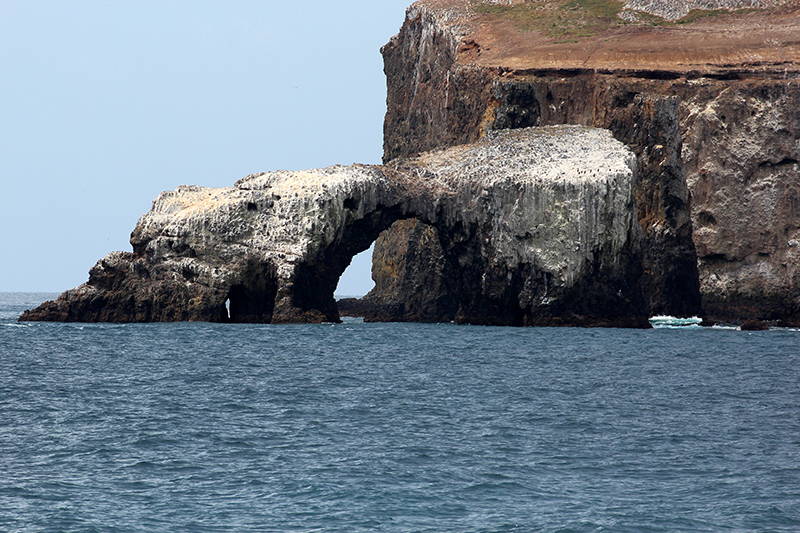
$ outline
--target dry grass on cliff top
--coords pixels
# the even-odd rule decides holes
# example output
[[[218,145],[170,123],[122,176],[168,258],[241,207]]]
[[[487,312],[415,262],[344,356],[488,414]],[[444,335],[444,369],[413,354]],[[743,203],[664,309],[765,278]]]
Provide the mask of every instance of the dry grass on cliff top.
[[[548,0],[542,2],[507,5],[486,4],[475,2],[472,7],[477,13],[494,15],[513,22],[518,29],[525,31],[539,31],[553,36],[568,35],[580,36],[593,34],[612,25],[624,22],[616,17],[622,9],[623,4],[614,0]]]
[[[487,4],[474,0],[472,6],[475,13],[491,15],[510,21],[521,31],[537,31],[555,38],[560,36],[579,37],[592,36],[610,28],[622,26],[666,26],[688,24],[704,18],[724,14],[753,12],[757,9],[725,10],[727,9],[707,10],[694,9],[680,19],[673,21],[667,21],[657,16],[639,12],[635,12],[635,20],[624,20],[619,17],[624,7],[624,3],[614,0],[543,0],[535,2],[527,2],[510,5]]]
[[[428,5],[449,7],[457,3],[469,7],[469,16],[465,17],[461,30],[472,45],[461,51],[458,61],[520,73],[544,69],[586,69],[639,72],[653,71],[692,76],[712,74],[721,76],[800,77],[800,0],[714,0],[719,5],[731,4],[731,11],[694,11],[673,22],[628,8],[616,0],[419,0]],[[755,1],[764,8],[737,11],[732,8],[746,2]],[[652,0],[630,0],[625,5],[642,4]],[[689,0],[664,0],[676,5],[681,2],[684,8]]]

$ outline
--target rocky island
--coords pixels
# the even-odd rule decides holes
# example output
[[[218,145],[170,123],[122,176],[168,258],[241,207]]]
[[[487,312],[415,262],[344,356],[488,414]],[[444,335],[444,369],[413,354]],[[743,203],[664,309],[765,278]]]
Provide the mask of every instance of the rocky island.
[[[253,174],[222,190],[187,185],[160,195],[131,234],[132,252],[113,252],[91,269],[88,282],[25,314],[19,320],[110,321],[320,322],[340,319],[333,291],[352,257],[377,242],[372,264],[376,288],[360,302],[367,320],[411,320],[506,325],[646,326],[650,315],[698,316],[735,323],[756,319],[782,325],[800,324],[800,1],[755,0],[743,6],[739,0],[664,0],[617,2],[422,0],[410,6],[401,31],[383,49],[388,92],[384,136],[384,164]]]
[[[401,318],[411,320],[439,320],[498,325],[607,325],[645,327],[648,316],[639,285],[642,232],[635,215],[633,191],[636,168],[634,154],[604,130],[574,125],[493,132],[475,143],[395,160],[384,166],[357,165],[296,172],[283,171],[251,175],[222,190],[187,185],[161,194],[138,223],[131,237],[133,253],[113,252],[91,269],[89,282],[23,315],[22,320],[102,321],[125,322],[191,320],[275,323],[337,321],[339,317],[333,294],[340,277],[354,255],[364,250],[397,220],[412,219],[439,236],[436,256],[445,270],[447,298],[401,308]]]

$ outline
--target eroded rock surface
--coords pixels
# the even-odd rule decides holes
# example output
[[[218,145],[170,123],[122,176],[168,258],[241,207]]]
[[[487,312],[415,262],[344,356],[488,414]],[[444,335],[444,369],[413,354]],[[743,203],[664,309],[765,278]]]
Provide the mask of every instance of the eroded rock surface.
[[[426,238],[438,242],[441,266],[448,271],[442,299],[425,298],[418,306],[404,300],[400,318],[419,320],[444,319],[483,324],[518,325],[538,324],[647,326],[646,310],[639,286],[641,228],[637,222],[634,196],[635,156],[607,131],[577,126],[525,129],[493,133],[477,143],[395,160],[387,166],[334,167],[300,172],[274,172],[251,175],[222,190],[187,186],[161,194],[138,223],[131,237],[133,253],[113,252],[91,269],[89,282],[23,315],[20,320],[105,321],[150,321],[195,320],[251,322],[310,322],[339,320],[333,293],[340,276],[354,255],[366,249],[391,223],[412,218],[426,225]]]
[[[104,321],[123,322],[192,320],[250,322],[313,322],[339,319],[333,295],[337,281],[354,254],[368,248],[377,235],[410,207],[407,198],[422,200],[425,196],[407,191],[414,179],[398,180],[385,168],[358,165],[297,172],[283,171],[255,174],[239,180],[232,188],[212,189],[188,185],[162,193],[153,203],[152,209],[139,220],[130,238],[134,253],[113,252],[91,268],[89,282],[22,316],[22,320]]]
[[[698,82],[696,90],[701,95],[685,97],[682,122],[684,133],[683,159],[686,163],[688,183],[693,195],[694,239],[700,261],[700,277],[706,312],[712,319],[739,322],[751,318],[787,325],[800,325],[800,80],[786,81],[748,80],[729,84],[723,89]]]
[[[394,257],[401,243],[390,246],[377,246],[376,290],[386,307],[382,314],[367,315],[367,320],[453,320],[460,323],[531,325],[593,325],[646,326],[646,308],[639,284],[641,272],[641,228],[637,222],[634,194],[635,156],[603,130],[579,127],[544,128],[546,134],[519,142],[512,130],[491,133],[484,141],[430,153],[409,160],[401,159],[388,164],[404,173],[420,172],[426,181],[444,189],[438,200],[442,214],[437,224],[427,225],[425,220],[412,226],[412,238],[407,241],[406,255],[427,263],[427,268],[408,269],[409,264],[395,264],[395,270],[405,268],[404,276],[380,270],[390,268],[388,261],[380,261],[381,250],[392,249]],[[387,285],[396,298],[385,299]]]
[[[594,15],[595,3],[564,6],[562,1],[422,0],[412,5],[400,33],[383,48],[388,91],[384,138],[384,167],[352,167],[252,176],[230,189],[182,188],[159,198],[132,235],[133,253],[112,253],[92,269],[88,283],[25,315],[24,319],[105,320],[322,321],[339,317],[331,293],[350,258],[379,236],[372,265],[377,288],[367,297],[369,320],[450,320],[489,324],[639,324],[646,314],[703,315],[710,321],[741,322],[753,318],[783,325],[800,325],[800,163],[800,0],[759,0],[630,0],[615,14]],[[540,142],[528,127],[569,124],[607,129],[635,155],[633,180],[611,195],[598,181],[574,179],[530,184],[513,166],[523,160],[533,175],[545,171],[512,145]],[[565,129],[558,135],[594,145],[592,130]],[[614,228],[626,227],[620,205],[627,204],[638,219],[623,239]],[[688,19],[670,23],[695,8],[726,10],[726,14]],[[532,227],[520,231],[518,198]],[[468,143],[451,153],[419,153]],[[545,197],[546,211],[525,211]],[[601,233],[592,233],[589,222],[600,223]],[[588,166],[569,157],[575,170]],[[491,133],[510,128],[524,133]],[[465,168],[468,157],[481,163]],[[546,161],[549,147],[536,155]]]
[[[626,17],[629,12],[650,14],[668,21],[680,20],[694,10],[709,11],[723,10],[730,11],[749,9],[761,9],[773,7],[783,4],[784,0],[653,0],[627,0],[624,6],[623,19],[636,20],[636,18]]]
[[[472,142],[493,129],[576,123],[608,129],[637,155],[636,195],[639,219],[645,235],[643,247],[645,287],[650,313],[680,316],[704,315],[711,321],[742,322],[750,317],[787,325],[800,323],[800,280],[798,276],[798,215],[800,83],[800,2],[764,2],[751,7],[772,7],[711,17],[680,25],[624,25],[604,19],[583,34],[555,34],[519,26],[519,9],[538,9],[522,2],[506,2],[507,8],[480,11],[480,6],[499,3],[458,0],[425,0],[414,3],[400,32],[383,48],[389,91],[384,144],[386,160],[439,146]],[[700,4],[671,0],[638,5],[644,11],[666,8],[662,16],[673,18]],[[425,253],[404,257],[404,275],[417,276],[414,257],[424,258]],[[733,0],[705,6],[737,9],[740,4]],[[390,242],[402,252],[400,233],[377,243]],[[375,257],[389,257],[391,250],[381,247]]]

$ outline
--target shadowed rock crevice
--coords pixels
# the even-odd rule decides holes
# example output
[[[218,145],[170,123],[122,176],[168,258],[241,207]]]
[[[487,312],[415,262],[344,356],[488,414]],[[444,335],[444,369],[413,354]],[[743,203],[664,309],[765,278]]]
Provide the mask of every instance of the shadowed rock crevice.
[[[272,321],[275,299],[277,292],[277,284],[274,268],[268,263],[258,263],[252,260],[244,265],[237,282],[230,287],[227,299],[229,312],[226,321],[237,323],[268,323]],[[256,204],[248,204],[248,210],[250,205]]]

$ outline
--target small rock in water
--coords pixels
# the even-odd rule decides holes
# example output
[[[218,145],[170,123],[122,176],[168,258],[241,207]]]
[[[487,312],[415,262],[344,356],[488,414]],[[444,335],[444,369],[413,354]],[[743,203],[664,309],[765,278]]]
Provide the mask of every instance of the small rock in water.
[[[756,319],[749,319],[743,323],[739,328],[743,331],[760,331],[769,330],[769,327],[765,323],[760,320]]]

